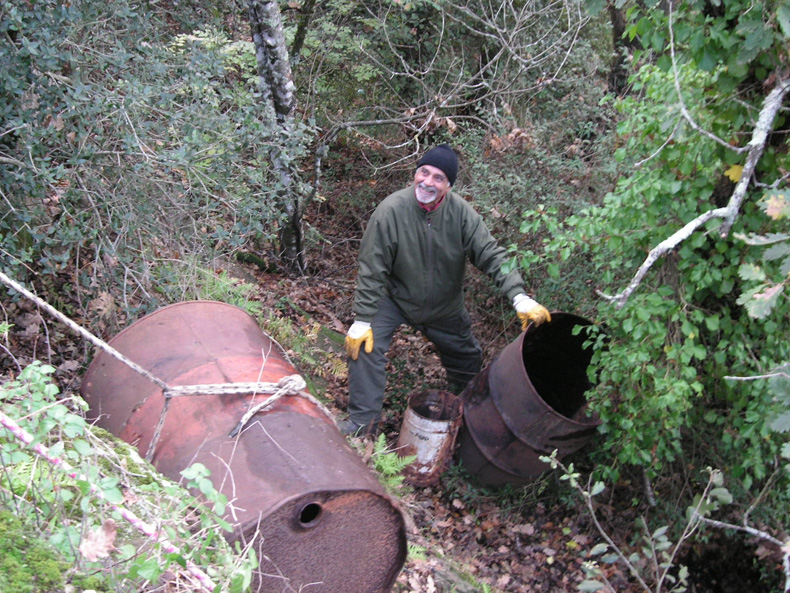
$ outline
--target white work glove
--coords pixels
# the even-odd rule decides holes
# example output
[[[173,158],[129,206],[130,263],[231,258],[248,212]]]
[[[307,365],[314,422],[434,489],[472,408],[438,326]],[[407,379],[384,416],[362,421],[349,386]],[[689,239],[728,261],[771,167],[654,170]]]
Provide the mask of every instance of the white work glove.
[[[368,353],[372,352],[373,346],[373,334],[370,322],[356,321],[350,327],[345,340],[345,346],[348,356],[354,360],[357,360],[361,346],[365,343],[365,352]]]
[[[522,330],[525,330],[531,321],[537,326],[544,322],[551,322],[551,317],[549,311],[544,307],[523,293],[514,297],[513,301],[513,305],[522,324]]]

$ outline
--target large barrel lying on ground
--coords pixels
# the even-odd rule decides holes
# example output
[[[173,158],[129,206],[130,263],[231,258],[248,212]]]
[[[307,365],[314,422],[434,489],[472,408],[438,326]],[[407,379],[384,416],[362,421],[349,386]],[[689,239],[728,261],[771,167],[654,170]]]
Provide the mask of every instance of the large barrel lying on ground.
[[[261,566],[252,591],[277,593],[303,590],[318,593],[376,593],[390,590],[405,560],[406,540],[403,516],[375,477],[316,403],[298,395],[281,397],[268,411],[254,415],[235,439],[228,436],[251,405],[260,403],[271,394],[174,396],[170,402],[152,460],[156,468],[168,478],[179,480],[181,470],[199,461],[211,470],[214,483],[233,505],[225,518],[236,527],[231,539],[255,543]],[[167,306],[145,317],[119,333],[109,344],[170,386],[273,382],[297,373],[278,346],[260,330],[255,320],[241,309],[219,302],[197,301]],[[89,367],[81,391],[97,424],[146,452],[154,436],[164,404],[162,389],[102,350]]]
[[[585,392],[591,386],[586,374],[593,352],[583,344],[590,337],[585,329],[591,322],[579,316],[560,312],[552,314],[552,321],[538,326],[532,325],[498,355],[495,360],[472,380],[462,394],[464,423],[460,436],[458,456],[466,470],[484,484],[498,486],[510,483],[518,485],[529,483],[549,468],[539,458],[557,449],[559,458],[579,450],[595,433],[600,421],[585,416]],[[576,326],[582,326],[581,331],[573,331]]]

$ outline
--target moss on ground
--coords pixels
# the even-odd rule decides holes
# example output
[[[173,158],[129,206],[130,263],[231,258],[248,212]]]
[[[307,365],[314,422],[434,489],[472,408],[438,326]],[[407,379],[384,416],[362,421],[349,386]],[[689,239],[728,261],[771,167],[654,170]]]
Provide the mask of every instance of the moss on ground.
[[[57,551],[34,533],[9,511],[0,511],[0,591],[7,593],[37,593],[63,590],[64,575],[67,565],[60,557]]]

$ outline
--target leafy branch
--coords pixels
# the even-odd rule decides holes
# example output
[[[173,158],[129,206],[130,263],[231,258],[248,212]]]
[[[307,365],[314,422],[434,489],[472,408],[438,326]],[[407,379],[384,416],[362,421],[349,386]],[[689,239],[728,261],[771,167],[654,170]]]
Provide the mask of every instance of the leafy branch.
[[[719,219],[723,221],[718,231],[721,238],[727,237],[737,218],[748,188],[764,150],[777,115],[790,88],[790,77],[785,70],[775,72],[776,84],[764,101],[749,142],[745,147],[734,147],[698,125],[691,116],[683,100],[677,68],[673,21],[673,13],[670,5],[668,24],[670,39],[670,51],[674,83],[681,115],[693,130],[736,152],[747,152],[747,156],[737,183],[726,206],[706,211],[695,218],[651,249],[626,288],[615,295],[609,295],[597,290],[599,296],[614,303],[619,309],[624,305],[632,293],[636,290],[655,263],[711,220]]]

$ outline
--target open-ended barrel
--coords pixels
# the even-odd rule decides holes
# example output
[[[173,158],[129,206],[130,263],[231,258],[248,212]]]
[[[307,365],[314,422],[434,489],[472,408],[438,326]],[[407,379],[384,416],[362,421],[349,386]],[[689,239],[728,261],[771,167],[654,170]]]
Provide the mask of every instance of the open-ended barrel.
[[[256,413],[235,437],[229,436],[247,410],[272,394],[250,393],[241,395],[188,395],[171,398],[151,462],[164,475],[177,481],[182,470],[198,461],[210,469],[215,487],[229,498],[231,507],[225,517],[235,528],[230,540],[254,541],[261,566],[251,590],[269,593],[305,590],[317,593],[373,593],[390,591],[406,557],[405,523],[399,509],[381,487],[375,475],[354,452],[332,422],[316,404],[298,394],[280,397],[268,411]],[[170,386],[254,383],[274,383],[298,373],[275,342],[265,335],[252,317],[237,307],[210,301],[192,301],[164,307],[132,324],[109,342],[112,347]],[[162,416],[164,402],[163,389],[102,350],[87,370],[81,391],[97,424],[146,453]]]
[[[557,450],[559,458],[577,451],[595,434],[599,421],[585,416],[585,393],[591,386],[586,373],[592,357],[592,349],[585,346],[591,322],[579,316],[558,312],[552,314],[552,321],[538,326],[532,325],[498,355],[493,362],[473,379],[462,394],[464,423],[460,434],[458,456],[466,470],[485,485],[528,484],[550,467],[539,459]]]

